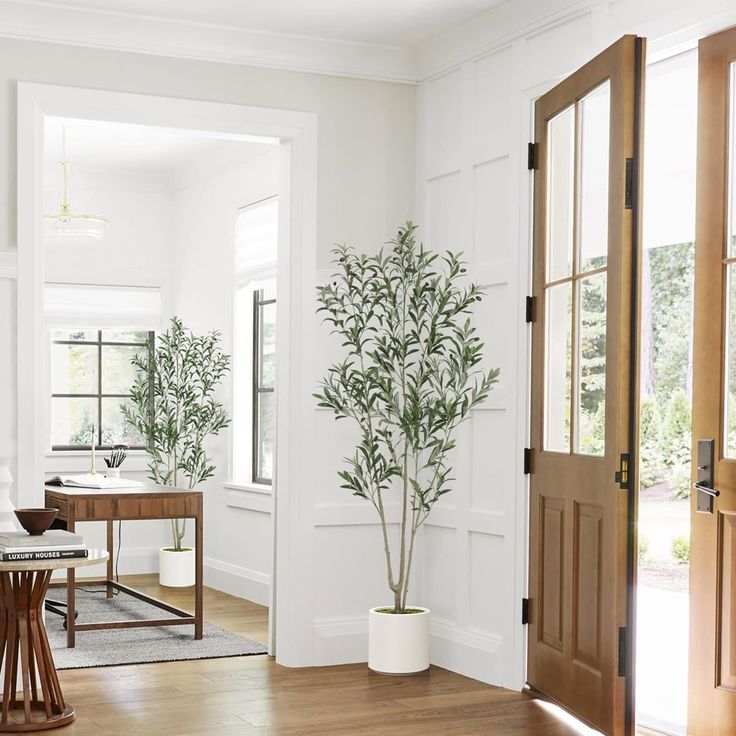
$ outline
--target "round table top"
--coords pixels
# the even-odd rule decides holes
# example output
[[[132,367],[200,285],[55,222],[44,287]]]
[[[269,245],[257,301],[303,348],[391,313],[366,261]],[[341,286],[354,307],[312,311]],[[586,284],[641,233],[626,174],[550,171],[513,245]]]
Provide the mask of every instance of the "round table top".
[[[19,572],[49,570],[66,569],[94,565],[108,561],[109,555],[107,551],[98,549],[89,549],[88,557],[84,558],[83,557],[59,559],[51,559],[32,561],[22,561],[0,562],[0,573],[7,572]]]

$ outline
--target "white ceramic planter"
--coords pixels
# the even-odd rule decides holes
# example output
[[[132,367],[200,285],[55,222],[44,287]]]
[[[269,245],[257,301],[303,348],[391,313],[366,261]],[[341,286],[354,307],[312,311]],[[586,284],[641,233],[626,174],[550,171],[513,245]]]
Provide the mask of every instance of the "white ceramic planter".
[[[430,634],[429,630],[430,610],[425,608],[409,606],[420,611],[419,613],[405,614],[381,613],[379,608],[372,608],[369,613],[369,652],[368,665],[371,670],[386,674],[408,674],[420,672],[429,668]]]
[[[184,548],[180,551],[173,551],[162,547],[159,551],[159,583],[166,587],[187,587],[195,584],[195,548]]]

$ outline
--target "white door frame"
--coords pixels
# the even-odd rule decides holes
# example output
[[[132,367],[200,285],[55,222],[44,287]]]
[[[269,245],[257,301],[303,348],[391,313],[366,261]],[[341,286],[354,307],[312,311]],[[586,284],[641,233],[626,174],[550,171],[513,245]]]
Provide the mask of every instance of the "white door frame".
[[[294,544],[300,506],[294,483],[303,444],[302,397],[312,395],[299,368],[305,353],[306,320],[312,315],[316,265],[317,115],[313,113],[28,83],[18,83],[18,391],[18,427],[17,505],[24,506],[40,505],[43,499],[44,417],[44,337],[43,297],[44,271],[43,225],[43,140],[44,116],[54,116],[214,132],[244,140],[267,137],[281,142],[285,154],[281,175],[282,192],[288,193],[281,206],[277,274],[279,284],[277,354],[289,357],[278,363],[276,380],[278,388],[274,501],[274,559],[271,581],[270,653],[275,653],[280,663],[293,666],[311,663],[312,651],[304,637],[304,627],[312,623],[311,598],[299,581],[299,571],[309,564],[309,545]]]

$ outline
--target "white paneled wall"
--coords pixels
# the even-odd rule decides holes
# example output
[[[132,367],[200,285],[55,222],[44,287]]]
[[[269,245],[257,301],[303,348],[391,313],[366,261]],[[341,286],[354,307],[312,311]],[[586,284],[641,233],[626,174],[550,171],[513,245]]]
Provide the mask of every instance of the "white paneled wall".
[[[423,535],[423,603],[433,609],[432,661],[481,679],[507,685],[514,683],[509,674],[514,648],[516,510],[512,490],[521,467],[515,439],[519,425],[514,391],[525,368],[519,365],[518,353],[520,302],[516,240],[519,221],[513,210],[521,176],[518,137],[518,109],[512,96],[514,48],[507,46],[427,81],[421,86],[419,131],[421,176],[418,182],[418,218],[425,243],[435,250],[463,251],[473,279],[484,286],[485,295],[474,311],[480,336],[486,343],[486,367],[500,367],[502,376],[487,403],[477,409],[459,434],[454,467],[454,489],[430,517]]]
[[[688,0],[640,2],[636,0],[599,0],[565,3],[518,0],[490,12],[425,44],[420,50],[420,64],[428,73],[418,97],[417,217],[425,243],[433,249],[463,250],[473,279],[484,286],[487,294],[476,310],[476,322],[486,346],[486,366],[501,367],[501,377],[488,402],[476,411],[458,439],[454,489],[430,518],[424,532],[421,565],[423,603],[433,609],[433,662],[488,682],[519,689],[525,681],[525,630],[521,623],[521,599],[526,593],[527,489],[522,460],[527,439],[529,346],[523,306],[529,288],[531,176],[526,168],[526,146],[532,130],[533,99],[627,32],[649,37],[649,52],[659,57],[693,46],[698,37],[736,23],[736,6],[724,0]]]

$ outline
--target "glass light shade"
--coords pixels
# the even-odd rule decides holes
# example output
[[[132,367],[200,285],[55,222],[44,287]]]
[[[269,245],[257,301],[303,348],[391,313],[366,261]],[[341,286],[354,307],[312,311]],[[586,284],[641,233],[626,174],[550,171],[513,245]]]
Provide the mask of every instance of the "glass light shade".
[[[47,237],[62,240],[69,240],[78,238],[100,240],[104,237],[108,223],[104,218],[91,215],[81,215],[68,213],[60,213],[53,215],[44,215],[44,232]]]

